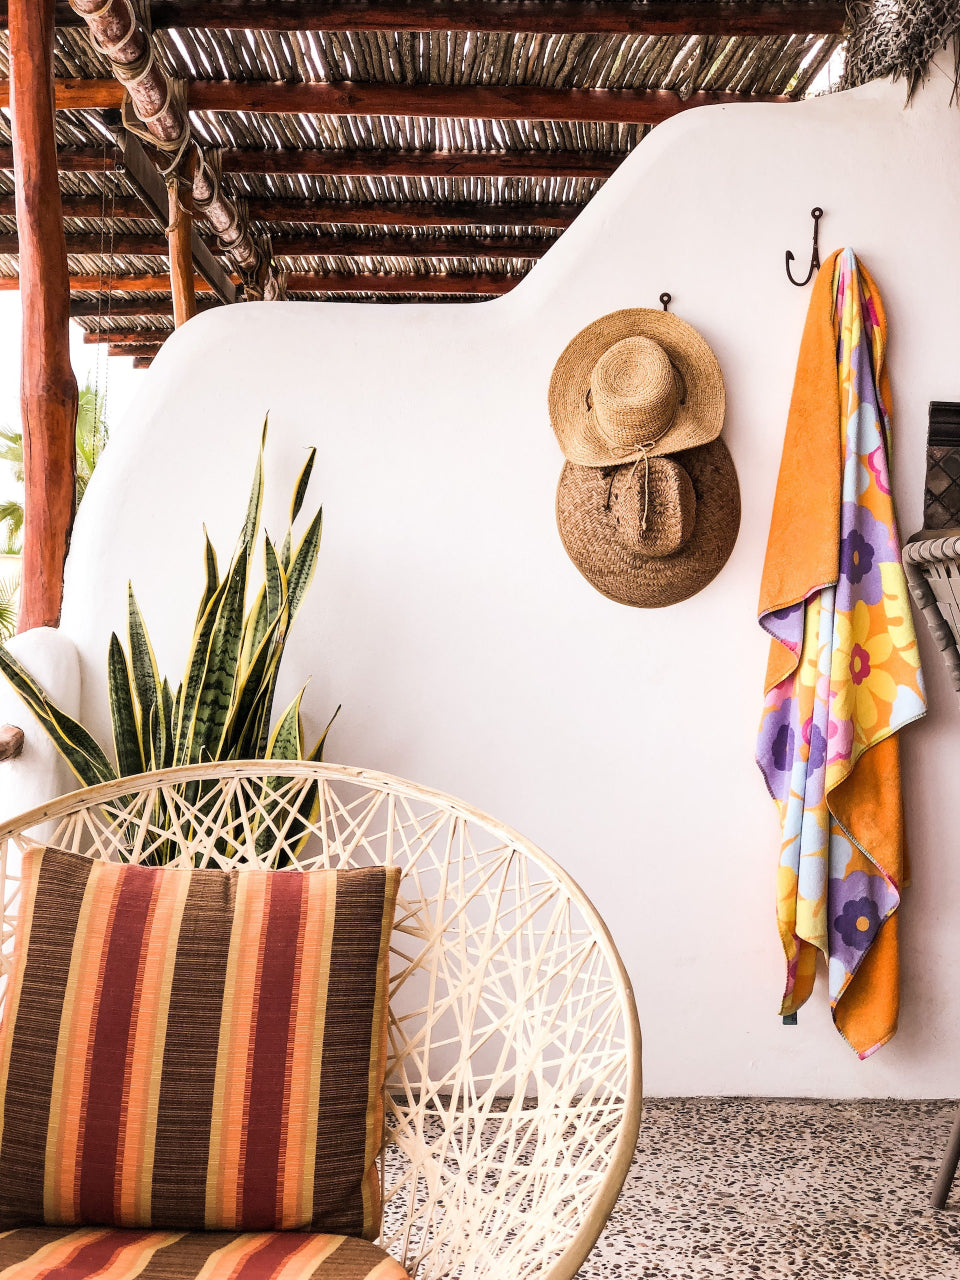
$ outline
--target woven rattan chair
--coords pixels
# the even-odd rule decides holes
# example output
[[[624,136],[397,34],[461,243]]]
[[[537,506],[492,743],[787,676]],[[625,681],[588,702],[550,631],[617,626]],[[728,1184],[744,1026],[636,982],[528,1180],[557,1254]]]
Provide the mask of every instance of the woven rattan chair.
[[[948,670],[954,688],[960,695],[960,530],[924,530],[914,536],[903,549],[903,564],[915,603],[922,612]],[[944,1208],[960,1163],[960,1109],[958,1109],[944,1156],[931,1195],[931,1204],[938,1209]]]
[[[403,869],[392,949],[387,1125],[383,1170],[385,1213],[381,1244],[416,1276],[568,1280],[583,1262],[607,1220],[629,1167],[638,1134],[640,1107],[640,1042],[634,1001],[622,963],[603,923],[577,886],[545,855],[507,828],[443,794],[362,770],[306,763],[284,765],[284,777],[273,776],[277,764],[237,763],[169,770],[73,793],[0,826],[3,921],[2,967],[6,974],[17,925],[19,850],[38,842],[105,859],[227,868],[311,868],[395,864]]]

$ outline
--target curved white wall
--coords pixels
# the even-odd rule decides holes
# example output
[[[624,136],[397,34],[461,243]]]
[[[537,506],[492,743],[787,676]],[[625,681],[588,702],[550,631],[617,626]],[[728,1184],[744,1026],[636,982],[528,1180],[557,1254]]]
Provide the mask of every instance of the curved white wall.
[[[802,322],[810,294],[786,283],[782,254],[791,246],[805,269],[813,204],[824,206],[823,250],[850,243],[875,273],[889,310],[897,434],[896,479],[904,530],[919,526],[927,401],[960,398],[960,114],[948,104],[951,84],[940,74],[906,112],[902,87],[883,84],[798,105],[710,108],[684,114],[655,131],[514,294],[482,306],[396,307],[288,303],[238,306],[197,317],[164,348],[96,474],[76,526],[62,623],[81,649],[85,718],[106,738],[105,657],[109,628],[122,625],[126,580],[132,575],[166,670],[179,673],[200,586],[202,520],[226,556],[242,516],[262,415],[270,409],[267,523],[281,531],[290,489],[308,443],[320,447],[314,487],[327,516],[318,579],[294,633],[284,693],[312,673],[308,704],[314,726],[341,700],[344,708],[327,757],[395,772],[463,796],[528,834],[573,871],[610,923],[635,981],[644,1031],[647,1087],[651,1092],[943,1096],[956,1092],[960,1057],[960,869],[959,710],[924,635],[932,715],[904,736],[915,883],[905,902],[904,1018],[896,1041],[862,1065],[831,1028],[822,989],[790,1030],[776,1016],[783,975],[773,911],[778,822],[752,758],[766,645],[754,621],[761,565]],[[721,577],[689,603],[649,613],[612,604],[591,589],[564,556],[552,512],[561,461],[546,415],[546,387],[555,357],[580,326],[620,306],[655,306],[662,290],[715,347],[727,379],[727,439],[739,469],[744,511],[739,544]]]

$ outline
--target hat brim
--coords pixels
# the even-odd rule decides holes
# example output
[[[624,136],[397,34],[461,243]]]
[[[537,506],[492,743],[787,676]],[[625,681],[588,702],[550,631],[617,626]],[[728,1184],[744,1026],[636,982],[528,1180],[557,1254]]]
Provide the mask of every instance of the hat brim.
[[[689,539],[677,552],[664,558],[646,557],[624,545],[617,533],[614,514],[604,507],[610,487],[610,473],[604,469],[565,463],[559,482],[556,507],[558,529],[565,549],[579,571],[595,589],[616,602],[640,608],[658,608],[678,603],[700,592],[719,573],[732,552],[739,530],[741,510],[739,485],[733,460],[723,440],[718,440],[690,450],[677,460],[690,475],[697,501],[695,523]]]
[[[607,466],[635,460],[643,451],[616,457],[599,432],[587,402],[592,370],[607,349],[627,337],[644,336],[661,344],[682,376],[687,394],[668,430],[645,450],[648,456],[660,456],[693,448],[716,439],[722,429],[725,409],[725,390],[718,360],[704,338],[688,323],[672,313],[651,309],[626,309],[606,315],[580,331],[565,348],[553,370],[547,397],[552,425],[566,459],[583,466]]]

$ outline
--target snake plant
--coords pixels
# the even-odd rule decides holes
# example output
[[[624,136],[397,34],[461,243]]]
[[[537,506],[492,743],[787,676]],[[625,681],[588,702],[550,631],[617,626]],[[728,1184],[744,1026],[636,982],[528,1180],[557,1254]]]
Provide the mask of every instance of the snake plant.
[[[288,529],[279,549],[264,530],[264,583],[247,610],[251,562],[258,542],[264,483],[263,453],[268,425],[265,421],[246,517],[232,560],[222,575],[209,536],[205,535],[205,585],[197,613],[185,673],[175,692],[166,678],[161,679],[150,638],[131,586],[128,593],[127,650],[115,633],[110,637],[107,666],[115,765],[86,729],[54,705],[30,675],[1,644],[0,669],[35,715],[84,787],[149,770],[209,761],[254,758],[283,760],[320,759],[329,725],[306,755],[301,712],[302,688],[271,729],[276,684],[289,630],[314,576],[322,532],[322,508],[316,512],[295,546],[292,528],[303,506],[316,454],[311,450],[295,487]]]

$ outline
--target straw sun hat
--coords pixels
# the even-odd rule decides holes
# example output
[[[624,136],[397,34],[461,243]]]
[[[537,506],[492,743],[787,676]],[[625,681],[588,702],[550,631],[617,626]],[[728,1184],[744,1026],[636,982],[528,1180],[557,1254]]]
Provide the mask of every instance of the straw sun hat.
[[[566,347],[553,370],[549,391],[550,418],[565,458],[576,464],[599,467],[677,452],[715,440],[722,428],[724,413],[724,385],[718,361],[701,334],[678,316],[661,310],[629,309],[610,313],[581,330]]]
[[[718,439],[672,458],[657,458],[614,467],[589,467],[566,462],[557,490],[557,522],[563,545],[576,567],[599,592],[620,603],[652,609],[678,603],[699,592],[719,573],[736,543],[740,519],[740,494],[735,468],[726,445]]]

